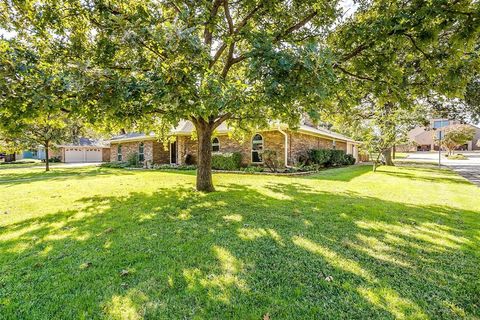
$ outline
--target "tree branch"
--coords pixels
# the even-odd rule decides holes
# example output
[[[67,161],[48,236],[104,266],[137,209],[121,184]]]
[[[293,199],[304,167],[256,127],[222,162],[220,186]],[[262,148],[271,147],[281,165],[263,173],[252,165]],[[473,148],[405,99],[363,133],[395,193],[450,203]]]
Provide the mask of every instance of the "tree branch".
[[[264,4],[262,3],[258,4],[253,10],[248,13],[242,21],[236,26],[235,30],[235,34],[238,34],[240,31],[247,23],[256,13],[258,11],[262,8]]]
[[[228,0],[224,0],[223,4],[224,8],[225,15],[229,29],[229,33],[232,34],[234,33],[234,25],[230,12],[228,2]]]
[[[232,115],[232,114],[228,112],[220,116],[215,120],[213,124],[213,128],[214,130],[219,126],[225,121],[229,119]]]
[[[277,42],[281,40],[283,38],[296,31],[300,29],[316,16],[318,13],[317,11],[313,11],[297,23],[293,25],[283,32],[276,36],[275,41]]]
[[[243,18],[234,29],[234,31],[231,36],[233,36],[237,35],[252,17],[263,7],[263,2],[258,5]],[[213,66],[219,59],[227,47],[229,45],[225,42],[224,42],[217,51],[212,61],[210,62],[209,67],[212,68]],[[236,63],[235,61],[233,64]]]
[[[222,72],[222,78],[226,78],[228,72],[233,64],[232,63],[234,51],[235,46],[235,42],[232,42],[229,47],[229,51],[226,63]]]
[[[431,60],[431,56],[423,51],[416,43],[414,38],[410,34],[404,33],[404,37],[405,35],[410,41],[414,47],[414,48],[420,52],[429,60]]]
[[[218,10],[224,0],[214,0],[214,1],[210,15],[208,19],[205,23],[204,37],[204,41],[206,45],[211,46],[213,37],[213,33],[211,29],[211,23],[214,19],[216,16],[218,12]]]
[[[374,82],[375,80],[372,78],[365,76],[358,75],[347,70],[339,65],[334,65],[333,67],[338,69],[344,73],[350,76],[358,79],[363,80]]]

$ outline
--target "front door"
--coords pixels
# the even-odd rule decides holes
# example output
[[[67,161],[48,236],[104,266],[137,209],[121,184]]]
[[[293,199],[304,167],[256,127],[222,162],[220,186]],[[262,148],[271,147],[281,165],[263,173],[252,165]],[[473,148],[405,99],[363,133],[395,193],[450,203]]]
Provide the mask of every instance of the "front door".
[[[177,143],[176,141],[172,143],[170,143],[170,163],[173,164],[177,164]]]

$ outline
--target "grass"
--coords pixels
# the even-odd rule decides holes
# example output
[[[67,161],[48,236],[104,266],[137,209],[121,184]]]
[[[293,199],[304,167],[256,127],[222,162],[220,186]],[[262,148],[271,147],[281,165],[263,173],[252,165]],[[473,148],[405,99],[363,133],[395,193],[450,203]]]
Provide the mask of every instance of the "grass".
[[[22,159],[17,161],[9,162],[0,162],[0,169],[19,168],[27,168],[32,167],[45,166],[45,163],[40,160],[34,159]]]
[[[468,160],[469,158],[462,154],[453,154],[451,155],[447,155],[446,157],[450,160]]]
[[[216,174],[214,178],[218,191],[209,195],[193,192],[194,172],[127,171],[104,168],[57,169],[49,173],[28,169],[0,170],[0,319],[185,319],[262,319],[267,313],[271,319],[337,319],[358,318],[437,319],[480,318],[480,189],[448,170],[408,167],[381,167],[373,174],[369,165],[323,171],[310,177],[284,177],[249,175]]]
[[[405,159],[412,153],[406,152],[396,152],[395,155],[395,159]]]

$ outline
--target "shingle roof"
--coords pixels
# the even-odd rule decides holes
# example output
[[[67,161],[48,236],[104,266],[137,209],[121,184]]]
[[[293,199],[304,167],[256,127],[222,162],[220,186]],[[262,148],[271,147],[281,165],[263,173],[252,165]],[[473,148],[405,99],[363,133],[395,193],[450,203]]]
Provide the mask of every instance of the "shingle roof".
[[[108,141],[105,141],[101,139],[94,139],[82,137],[76,141],[69,143],[65,143],[58,146],[63,147],[72,147],[74,146],[79,147],[77,146],[87,147],[91,146],[92,147],[109,147],[109,145]]]
[[[298,131],[312,134],[333,139],[336,139],[351,142],[357,142],[350,138],[338,133],[322,128],[313,127],[308,125],[303,124],[299,126]],[[142,133],[130,133],[116,136],[111,138],[110,142],[123,141],[153,140],[155,139],[155,134],[152,132],[148,134]],[[172,135],[189,135],[196,129],[191,121],[182,120],[170,133]],[[218,128],[217,126],[216,132],[222,134],[228,133],[230,129],[224,121]],[[271,129],[275,129],[277,127],[273,126]]]

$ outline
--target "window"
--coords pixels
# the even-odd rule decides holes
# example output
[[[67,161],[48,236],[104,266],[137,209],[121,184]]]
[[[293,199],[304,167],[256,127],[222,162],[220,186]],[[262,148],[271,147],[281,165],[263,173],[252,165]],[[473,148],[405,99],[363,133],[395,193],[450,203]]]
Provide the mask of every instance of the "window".
[[[119,144],[117,148],[117,161],[122,161],[122,145]]]
[[[218,138],[214,138],[212,141],[212,151],[215,152],[219,152],[220,148],[219,140]]]
[[[252,163],[261,163],[263,162],[261,152],[262,154],[263,148],[263,137],[259,134],[257,134],[253,137],[252,142]]]
[[[334,139],[332,142],[332,149],[334,149],[335,151],[336,147],[336,142]]]
[[[139,144],[138,157],[139,162],[143,162],[145,160],[144,153],[144,143],[142,142]]]
[[[433,126],[435,129],[444,127],[449,125],[449,120],[437,120],[433,122],[435,123],[434,124]]]

